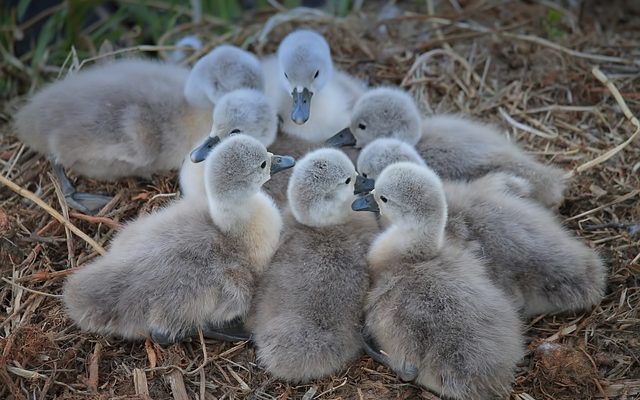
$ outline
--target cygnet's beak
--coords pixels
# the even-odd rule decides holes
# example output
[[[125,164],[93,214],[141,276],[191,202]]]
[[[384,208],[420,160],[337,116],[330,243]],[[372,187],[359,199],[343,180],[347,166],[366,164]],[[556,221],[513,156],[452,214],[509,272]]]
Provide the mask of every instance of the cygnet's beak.
[[[289,156],[272,155],[271,158],[270,174],[272,175],[284,170],[291,168],[295,165],[295,160],[293,157]]]
[[[356,139],[348,126],[330,138],[325,141],[326,145],[334,147],[338,147],[355,146],[356,144]]]
[[[362,194],[363,193],[367,193],[373,190],[374,189],[375,181],[374,179],[366,178],[365,178],[360,175],[359,174],[356,178],[354,186],[354,195]]]
[[[373,194],[370,193],[366,195],[359,197],[355,200],[353,202],[351,206],[352,210],[357,211],[364,211],[379,212],[379,208],[377,202],[376,202]]]
[[[191,151],[190,158],[193,163],[198,163],[204,161],[210,152],[221,140],[218,136],[209,136],[203,143]]]
[[[292,121],[299,125],[306,123],[309,118],[310,114],[310,110],[311,100],[313,93],[306,88],[305,88],[300,92],[295,88],[292,93],[293,101],[291,116]]]

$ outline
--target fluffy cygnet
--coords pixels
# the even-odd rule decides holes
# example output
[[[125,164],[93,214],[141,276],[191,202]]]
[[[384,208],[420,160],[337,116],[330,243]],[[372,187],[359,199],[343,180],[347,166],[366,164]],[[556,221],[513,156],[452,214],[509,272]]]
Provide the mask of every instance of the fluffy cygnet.
[[[508,294],[518,309],[527,317],[543,313],[586,310],[601,301],[606,285],[606,269],[598,254],[565,231],[551,211],[528,199],[532,191],[532,185],[523,178],[503,172],[494,172],[472,181],[445,182],[444,189],[448,199],[448,233],[460,239],[473,241],[478,244],[478,254],[488,261],[489,277]],[[384,168],[397,162],[406,161],[421,165],[425,165],[414,149],[407,144],[393,139],[377,139],[363,149],[358,160],[358,171],[369,178],[358,177],[355,188],[357,192],[365,192],[372,189],[376,178]]]
[[[353,187],[356,171],[349,159],[341,152],[331,149],[318,149],[299,160],[289,183],[288,193],[290,210],[286,212],[283,240],[270,265],[261,280],[250,322],[259,362],[275,377],[294,382],[303,382],[328,376],[341,370],[361,352],[360,330],[363,303],[369,284],[365,258],[368,245],[378,228],[374,216],[352,212],[350,205],[353,199]]]
[[[286,134],[312,142],[321,142],[333,135],[337,131],[348,126],[350,113],[355,101],[365,90],[365,85],[356,79],[334,68],[328,43],[320,34],[309,30],[298,30],[287,35],[278,48],[277,56],[268,58],[263,61],[264,73],[267,78],[265,91],[274,104],[282,120],[281,129]]]
[[[373,242],[367,258],[374,283],[367,299],[365,335],[371,356],[385,363],[404,380],[412,380],[448,398],[461,399],[486,399],[496,395],[505,396],[512,384],[516,364],[523,354],[521,329],[515,309],[502,292],[486,277],[484,263],[471,251],[445,235],[447,216],[447,203],[440,179],[428,168],[405,162],[394,164],[385,170],[376,182],[375,190],[370,194],[357,200],[352,206],[357,210],[373,210],[378,209],[391,220],[392,225]]]
[[[206,333],[230,322],[244,319],[249,310],[258,277],[268,265],[278,245],[282,224],[280,214],[269,197],[259,190],[274,172],[293,166],[293,159],[286,157],[275,158],[256,139],[243,135],[238,135],[223,142],[212,151],[205,163],[205,184],[207,196],[183,199],[158,212],[140,218],[129,224],[116,236],[107,254],[70,276],[64,286],[64,301],[68,314],[82,329],[105,335],[114,335],[129,339],[140,339],[149,335],[159,343],[169,343],[180,340],[200,329]]]

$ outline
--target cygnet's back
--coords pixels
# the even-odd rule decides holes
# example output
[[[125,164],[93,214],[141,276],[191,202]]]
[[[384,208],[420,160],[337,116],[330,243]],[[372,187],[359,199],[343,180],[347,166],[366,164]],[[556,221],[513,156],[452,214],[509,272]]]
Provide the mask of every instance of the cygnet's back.
[[[490,277],[509,294],[525,316],[587,309],[599,303],[603,297],[606,285],[606,269],[598,254],[568,232],[561,225],[554,214],[536,202],[513,194],[512,186],[521,178],[503,173],[487,175],[493,180],[494,187],[502,181],[503,190],[486,190],[491,186],[481,180],[470,183],[450,183],[446,189],[449,200],[449,214],[452,219],[463,221],[467,231],[465,237],[478,242],[481,247],[477,250],[488,260]]]
[[[354,209],[364,209],[362,205],[374,202],[379,206],[381,212],[391,220],[392,226],[373,242],[368,258],[374,283],[366,304],[366,333],[384,354],[388,365],[402,377],[416,382],[447,397],[458,399],[486,399],[494,395],[506,395],[513,380],[516,362],[522,357],[522,337],[516,311],[502,292],[487,278],[482,261],[471,252],[445,236],[444,227],[446,223],[446,201],[439,178],[427,168],[407,163],[398,163],[386,169],[376,182],[375,191],[354,204]]]
[[[269,178],[271,157],[258,141],[243,135],[239,135],[224,142],[213,150],[206,162],[207,197],[183,199],[158,212],[140,218],[126,226],[115,238],[107,254],[69,277],[64,288],[64,300],[70,317],[83,329],[107,335],[115,335],[130,339],[143,338],[149,334],[170,343],[191,334],[198,328],[207,329],[238,318],[243,319],[248,312],[257,277],[267,265],[276,249],[282,224],[280,215],[270,199],[259,191],[261,184]]]
[[[274,376],[288,381],[301,382],[324,377],[339,371],[361,351],[360,324],[363,302],[369,283],[365,259],[368,244],[378,228],[372,216],[354,214],[350,208],[356,171],[346,156],[335,150],[321,149],[310,153],[298,162],[290,182],[288,194],[291,209],[285,213],[285,228],[281,245],[261,281],[250,323],[260,363]]]
[[[15,124],[18,137],[31,147],[44,154],[51,154],[56,161],[86,176],[102,179],[112,179],[124,176],[148,176],[152,173],[178,167],[198,136],[207,131],[211,124],[211,112],[200,113],[192,111],[181,93],[190,70],[182,67],[146,60],[125,59],[88,68],[49,85],[35,95],[17,114]]]

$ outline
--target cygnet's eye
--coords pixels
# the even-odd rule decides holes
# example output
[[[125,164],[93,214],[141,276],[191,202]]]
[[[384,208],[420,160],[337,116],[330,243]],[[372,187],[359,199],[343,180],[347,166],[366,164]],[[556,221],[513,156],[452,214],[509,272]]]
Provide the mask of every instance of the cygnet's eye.
[[[380,196],[380,200],[384,203],[387,203],[388,199],[384,196]]]
[[[241,132],[240,129],[233,129],[229,134],[230,136],[233,135],[237,134]]]
[[[366,173],[361,173],[361,176],[366,179],[368,177]]]
[[[268,161],[263,161],[261,165],[260,164],[261,169],[262,169],[266,168],[267,162]]]
[[[319,70],[318,70],[315,72],[314,79],[318,78],[319,74]]]
[[[359,123],[358,126],[359,129],[364,130],[366,129],[366,125],[363,123]]]
[[[286,79],[289,79],[287,74],[285,71],[284,75]]]
[[[345,184],[349,184],[351,182],[351,178],[350,177],[346,179]]]

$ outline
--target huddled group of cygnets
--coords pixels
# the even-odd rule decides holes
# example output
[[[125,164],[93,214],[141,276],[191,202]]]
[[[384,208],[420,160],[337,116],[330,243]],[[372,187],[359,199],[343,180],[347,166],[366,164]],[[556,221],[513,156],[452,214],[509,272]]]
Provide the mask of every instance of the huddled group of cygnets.
[[[305,382],[334,374],[346,368],[363,350],[406,381],[412,381],[451,399],[483,399],[504,396],[513,382],[516,365],[524,353],[523,321],[533,315],[585,310],[599,303],[605,292],[606,271],[600,256],[562,227],[554,211],[563,200],[564,172],[534,159],[493,127],[458,115],[422,115],[412,97],[397,87],[368,88],[364,83],[334,68],[328,44],[321,35],[308,29],[291,32],[281,43],[275,55],[261,59],[239,48],[222,44],[200,59],[192,69],[143,59],[123,59],[83,70],[43,89],[16,115],[16,132],[27,145],[49,156],[70,207],[93,213],[110,200],[104,195],[77,192],[65,175],[64,167],[88,177],[109,180],[127,176],[147,176],[179,167],[182,198],[164,208],[129,223],[114,238],[107,253],[70,276],[64,286],[64,303],[71,320],[87,331],[134,340],[149,337],[159,344],[175,343],[198,335],[223,340],[252,340],[260,364],[275,377],[292,382]]]

